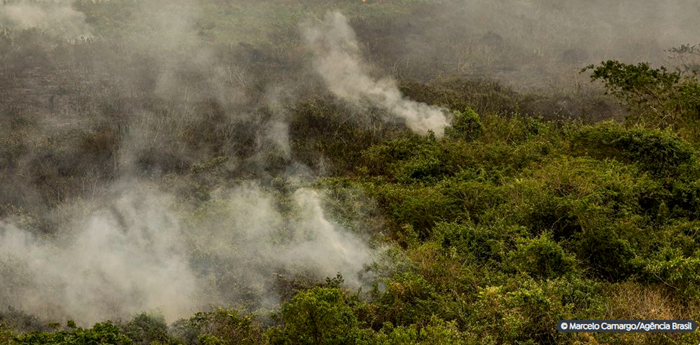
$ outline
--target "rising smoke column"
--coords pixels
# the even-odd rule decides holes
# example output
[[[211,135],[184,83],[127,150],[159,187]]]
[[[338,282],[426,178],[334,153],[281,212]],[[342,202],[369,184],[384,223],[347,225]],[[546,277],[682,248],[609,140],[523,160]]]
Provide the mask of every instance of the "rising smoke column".
[[[407,126],[413,131],[425,135],[431,130],[439,137],[444,134],[444,128],[448,126],[450,122],[445,110],[440,108],[413,101],[402,95],[395,80],[389,78],[375,79],[370,76],[364,67],[355,33],[350,26],[346,17],[338,12],[328,12],[326,16],[324,22],[319,25],[305,25],[302,31],[306,43],[314,55],[314,68],[321,75],[330,91],[340,98],[353,103],[367,102],[383,109],[405,120]]]

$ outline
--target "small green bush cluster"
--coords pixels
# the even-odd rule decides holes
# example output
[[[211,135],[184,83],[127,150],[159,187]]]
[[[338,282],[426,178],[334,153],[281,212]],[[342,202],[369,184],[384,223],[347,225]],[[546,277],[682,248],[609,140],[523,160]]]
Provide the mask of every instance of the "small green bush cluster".
[[[236,311],[219,308],[208,312],[199,312],[187,320],[181,320],[174,325],[176,337],[171,337],[171,343],[204,344],[210,345],[241,344],[258,344],[262,342],[262,327],[252,316],[244,315]]]

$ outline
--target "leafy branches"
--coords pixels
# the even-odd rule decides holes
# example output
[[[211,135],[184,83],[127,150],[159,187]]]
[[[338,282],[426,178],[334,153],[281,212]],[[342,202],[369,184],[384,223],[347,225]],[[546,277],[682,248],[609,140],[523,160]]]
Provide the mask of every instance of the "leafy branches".
[[[583,69],[582,73],[588,70],[592,70],[591,81],[601,80],[608,92],[618,98],[630,108],[631,112],[628,118],[630,122],[654,128],[672,128],[677,129],[695,122],[700,118],[700,84],[696,76],[688,76],[678,72],[669,72],[664,66],[657,69],[651,67],[649,63],[627,64],[612,60],[608,60],[598,66],[590,65]]]

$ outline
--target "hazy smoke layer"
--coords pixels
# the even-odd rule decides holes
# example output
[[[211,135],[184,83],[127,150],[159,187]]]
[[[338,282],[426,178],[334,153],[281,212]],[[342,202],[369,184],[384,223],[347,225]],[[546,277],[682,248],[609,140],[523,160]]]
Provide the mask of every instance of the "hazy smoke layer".
[[[39,237],[6,222],[0,225],[0,307],[12,306],[47,319],[61,320],[71,318],[84,323],[130,316],[139,311],[160,310],[169,321],[188,316],[195,310],[210,304],[231,304],[242,303],[270,308],[278,305],[277,295],[271,291],[276,274],[304,274],[319,278],[343,274],[347,282],[354,286],[361,284],[360,273],[371,260],[371,250],[362,240],[333,223],[324,214],[318,192],[308,189],[299,189],[291,195],[287,212],[280,211],[273,196],[252,182],[228,192],[223,192],[202,211],[191,213],[176,205],[171,197],[153,189],[140,186],[123,193],[83,219],[78,212],[73,230],[52,238]]]
[[[85,15],[81,12],[75,10],[71,7],[73,0],[47,1],[33,1],[21,0],[0,5],[0,26],[14,30],[38,29],[50,35],[68,39],[75,39],[92,36],[90,29],[85,20]]]
[[[321,198],[318,192],[310,189],[298,189],[279,205],[280,199],[267,192],[254,183],[247,183],[233,190],[221,192],[214,203],[206,206],[198,215],[202,221],[196,223],[195,235],[188,239],[193,249],[193,263],[196,270],[206,276],[206,280],[216,282],[216,296],[209,296],[209,300],[218,303],[234,302],[269,309],[279,305],[279,297],[276,291],[279,276],[289,280],[295,277],[306,277],[320,279],[341,273],[348,284],[354,288],[369,283],[363,276],[365,266],[371,263],[373,251],[362,239],[330,220],[322,208]]]
[[[195,240],[200,241],[204,240],[207,247],[212,248],[211,252],[232,262],[250,262],[264,266],[281,268],[288,271],[300,273],[307,272],[321,277],[334,276],[340,272],[350,284],[357,286],[361,283],[358,273],[371,261],[371,250],[361,239],[329,220],[323,210],[320,196],[318,191],[302,188],[293,193],[289,202],[292,212],[282,212],[275,204],[274,197],[252,183],[240,187],[219,198],[225,200],[226,212],[220,216],[209,215],[208,235]]]
[[[303,35],[307,44],[314,54],[314,66],[318,73],[322,76],[330,90],[339,97],[351,102],[360,102],[365,101],[382,108],[405,120],[408,127],[413,131],[420,134],[426,134],[431,130],[438,136],[443,136],[444,128],[449,125],[449,120],[442,109],[408,99],[402,95],[397,86],[395,80],[389,78],[375,79],[370,76],[364,67],[355,33],[348,23],[348,19],[339,12],[328,12],[322,25],[306,25],[303,30]]]
[[[395,65],[414,78],[432,78],[443,73],[448,75],[462,73],[466,76],[500,80],[520,90],[558,92],[578,86],[577,82],[587,82],[587,78],[578,74],[579,70],[588,64],[614,59],[632,63],[644,61],[669,66],[667,49],[684,44],[697,44],[700,27],[700,2],[693,0],[618,0],[614,1],[598,0],[451,0],[427,4],[418,12],[399,19],[385,28],[392,36],[374,44],[376,54],[392,56],[387,60],[388,68]],[[370,30],[360,37],[362,41],[369,41],[374,31]],[[396,56],[403,55],[398,64]]]
[[[86,218],[75,222],[75,230],[52,239],[38,238],[11,225],[0,225],[0,262],[4,263],[2,278],[0,282],[0,301],[44,317],[53,318],[69,317],[88,322],[110,317],[125,316],[135,312],[157,308],[170,318],[187,314],[196,304],[197,280],[189,268],[177,219],[166,209],[170,198],[154,191],[145,193],[128,192]]]

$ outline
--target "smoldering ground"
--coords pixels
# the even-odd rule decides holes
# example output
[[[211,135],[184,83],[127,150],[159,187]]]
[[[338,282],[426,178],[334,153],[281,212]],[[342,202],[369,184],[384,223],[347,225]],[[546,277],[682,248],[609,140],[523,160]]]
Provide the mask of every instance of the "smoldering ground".
[[[349,286],[359,287],[368,282],[362,275],[374,252],[363,239],[329,219],[323,208],[320,192],[302,187],[290,194],[286,205],[278,205],[273,194],[252,181],[230,190],[218,192],[215,198],[195,208],[187,207],[152,186],[131,181],[113,186],[113,195],[97,207],[74,205],[74,220],[59,234],[49,237],[36,235],[19,227],[10,220],[0,226],[0,259],[3,278],[0,284],[0,302],[48,320],[71,318],[83,323],[128,317],[142,311],[159,311],[171,322],[212,305],[236,305],[254,309],[272,310],[280,301],[275,288],[275,274],[309,275],[318,279],[342,274]]]
[[[21,0],[19,1],[5,1],[0,9],[0,26],[6,29],[15,30],[20,30],[37,29],[63,39],[72,40],[91,37],[92,35],[89,25],[85,21],[85,14],[74,9],[70,0],[52,1],[39,1]]]
[[[338,12],[330,12],[326,14],[324,23],[318,27],[311,24],[306,24],[303,32],[305,40],[314,53],[314,66],[325,81],[328,87],[336,96],[355,104],[365,102],[375,105],[404,120],[408,128],[420,134],[426,134],[431,130],[440,138],[444,133],[444,128],[449,125],[449,111],[410,100],[402,95],[395,80],[386,78],[375,80],[368,73],[361,58],[360,49],[353,30],[350,26],[347,18]]]
[[[581,66],[604,59],[666,61],[666,48],[696,39],[698,3],[675,0],[662,4],[652,1],[434,1],[396,8],[389,0],[379,3],[313,1],[314,8],[274,0],[251,2],[237,1],[6,1],[0,8],[0,64],[0,143],[0,264],[0,302],[51,319],[73,318],[85,322],[128,316],[141,310],[160,309],[170,321],[212,304],[243,304],[248,308],[273,308],[281,295],[275,292],[276,275],[309,275],[318,279],[341,273],[350,287],[368,283],[364,270],[378,253],[356,229],[342,226],[324,206],[323,192],[300,183],[280,193],[273,184],[323,175],[328,155],[346,156],[357,152],[330,147],[328,137],[347,132],[363,134],[367,142],[345,141],[340,145],[358,151],[391,131],[410,130],[425,135],[430,129],[439,135],[450,119],[441,108],[410,100],[400,92],[402,80],[430,81],[445,76],[492,78],[526,89],[574,88]],[[386,11],[389,19],[367,19],[357,14]]]
[[[51,109],[40,109],[26,129],[36,141],[22,142],[23,151],[14,160],[5,181],[21,179],[19,171],[38,170],[42,176],[3,188],[5,193],[12,194],[19,206],[7,212],[0,231],[0,250],[3,278],[0,284],[0,303],[52,321],[70,318],[85,324],[105,319],[124,318],[144,310],[157,310],[171,321],[212,305],[237,305],[250,309],[277,307],[280,295],[274,290],[280,276],[305,276],[321,279],[341,273],[349,287],[358,287],[371,282],[362,274],[376,252],[365,239],[335,223],[324,210],[320,191],[296,186],[285,195],[274,195],[273,190],[256,182],[259,177],[269,178],[271,173],[265,171],[274,158],[279,176],[290,181],[304,177],[311,171],[292,160],[284,108],[277,103],[290,97],[273,86],[250,99],[243,88],[250,76],[237,66],[238,61],[226,61],[217,50],[203,43],[191,28],[198,15],[175,6],[164,12],[146,2],[136,21],[152,26],[141,38],[156,45],[134,42],[126,58],[139,59],[156,68],[140,76],[135,61],[99,60],[75,79],[93,86],[105,82],[102,72],[119,77],[106,88],[93,89],[80,97],[100,99],[95,107],[75,104],[71,89],[51,98]],[[49,26],[31,25],[28,20],[63,4],[49,2],[19,3],[4,7],[14,31],[35,30],[52,33],[40,43],[62,44],[69,50],[76,46],[61,40],[67,28],[81,27],[83,16],[69,16]],[[31,208],[42,201],[21,194],[43,193],[36,188],[38,180],[52,196],[44,200],[44,206]],[[62,185],[48,176],[55,172],[70,175],[75,185]],[[102,40],[89,41],[91,53],[108,57],[98,50]],[[200,200],[190,200],[192,189],[205,189]],[[87,174],[75,174],[80,165],[92,166]],[[266,107],[263,116],[255,113],[256,106]],[[218,183],[236,176],[239,182]],[[76,165],[64,161],[72,156]],[[63,60],[69,65],[80,61]]]

